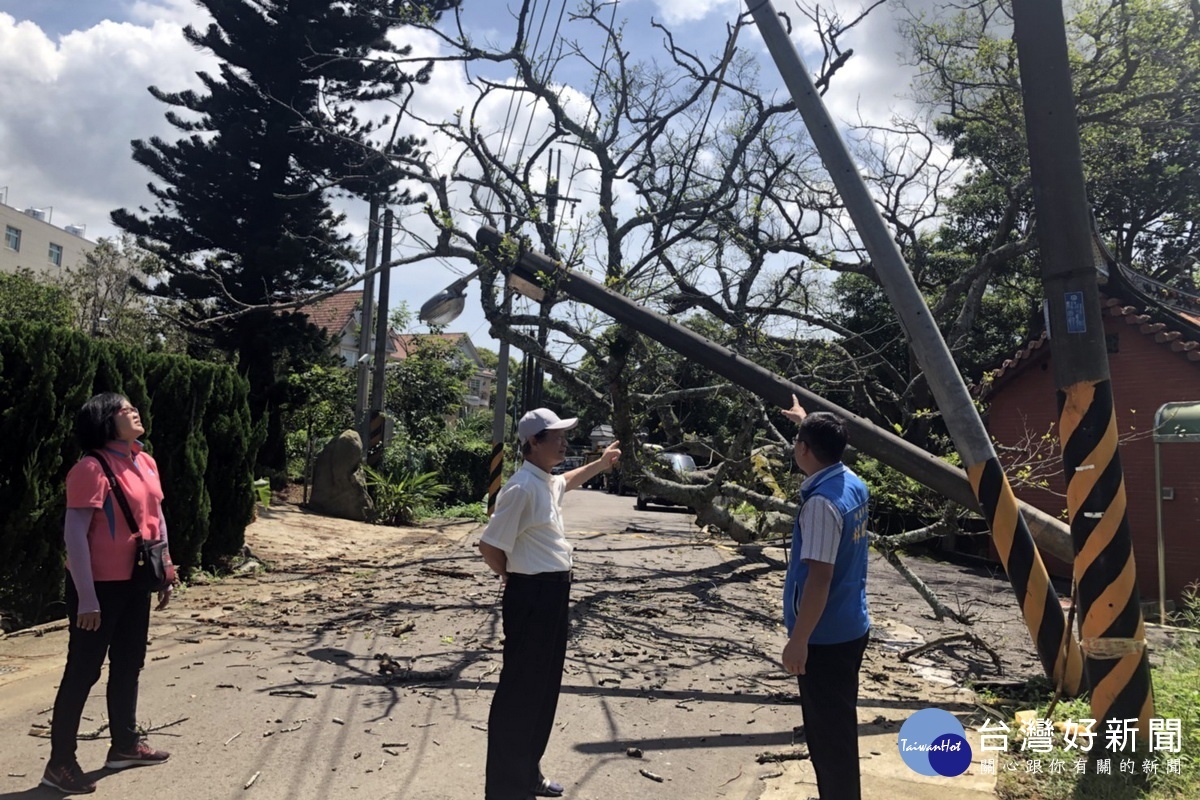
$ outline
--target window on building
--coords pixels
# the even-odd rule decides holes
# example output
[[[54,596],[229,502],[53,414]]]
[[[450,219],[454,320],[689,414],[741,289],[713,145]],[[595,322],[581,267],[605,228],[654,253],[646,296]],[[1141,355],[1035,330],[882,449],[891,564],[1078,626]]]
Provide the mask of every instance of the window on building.
[[[48,251],[48,260],[56,267],[62,267],[63,253],[63,246],[54,243],[50,243]]]
[[[481,380],[477,379],[471,379],[468,384],[470,392],[475,395],[479,395],[482,388],[482,384]]]
[[[12,226],[6,226],[5,239],[5,246],[9,249],[20,252],[21,230]]]

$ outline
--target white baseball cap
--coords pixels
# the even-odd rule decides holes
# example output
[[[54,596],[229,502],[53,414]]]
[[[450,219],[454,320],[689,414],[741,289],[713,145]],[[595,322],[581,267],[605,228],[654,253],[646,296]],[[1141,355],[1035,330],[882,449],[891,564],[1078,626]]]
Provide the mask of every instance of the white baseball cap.
[[[520,444],[524,444],[533,437],[547,430],[567,430],[576,427],[578,423],[578,418],[560,419],[556,413],[547,408],[539,408],[527,412],[520,420],[518,424],[518,437]]]

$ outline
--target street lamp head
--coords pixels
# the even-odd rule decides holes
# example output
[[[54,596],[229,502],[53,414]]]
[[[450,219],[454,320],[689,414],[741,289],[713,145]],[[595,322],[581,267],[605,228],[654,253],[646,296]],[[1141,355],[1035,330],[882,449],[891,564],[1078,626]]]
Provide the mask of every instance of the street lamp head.
[[[461,314],[465,306],[465,291],[466,281],[460,279],[425,302],[418,313],[419,320],[430,325],[447,325]]]

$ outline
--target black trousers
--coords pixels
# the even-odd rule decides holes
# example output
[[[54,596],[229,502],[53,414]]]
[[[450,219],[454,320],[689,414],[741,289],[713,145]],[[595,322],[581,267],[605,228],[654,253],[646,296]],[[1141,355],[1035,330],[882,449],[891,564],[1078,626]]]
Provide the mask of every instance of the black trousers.
[[[545,751],[553,726],[561,684],[567,644],[570,581],[542,580],[510,572],[503,597],[503,665],[489,714],[485,790],[486,800],[527,800],[543,778],[539,763]]]
[[[798,677],[806,740],[817,779],[821,800],[861,800],[857,708],[859,673],[870,632],[858,639],[833,645],[809,645],[806,673]]]
[[[107,707],[112,745],[122,749],[133,746],[139,738],[136,723],[139,676],[145,660],[150,612],[150,595],[134,588],[132,581],[96,581],[95,586],[101,610],[101,626],[97,631],[83,631],[77,627],[79,597],[70,576],[66,582],[66,599],[69,622],[69,642],[66,668],[55,700],[51,730],[51,764],[75,761],[77,739],[83,709],[92,688],[98,681],[106,655],[109,661],[109,675],[107,687]]]

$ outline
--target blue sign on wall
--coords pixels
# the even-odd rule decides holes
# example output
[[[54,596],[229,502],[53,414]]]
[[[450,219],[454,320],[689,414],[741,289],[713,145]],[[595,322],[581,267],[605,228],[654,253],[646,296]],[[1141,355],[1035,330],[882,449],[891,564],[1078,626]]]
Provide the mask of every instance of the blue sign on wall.
[[[1084,306],[1084,295],[1082,291],[1065,292],[1066,327],[1068,333],[1086,333],[1086,318]]]

